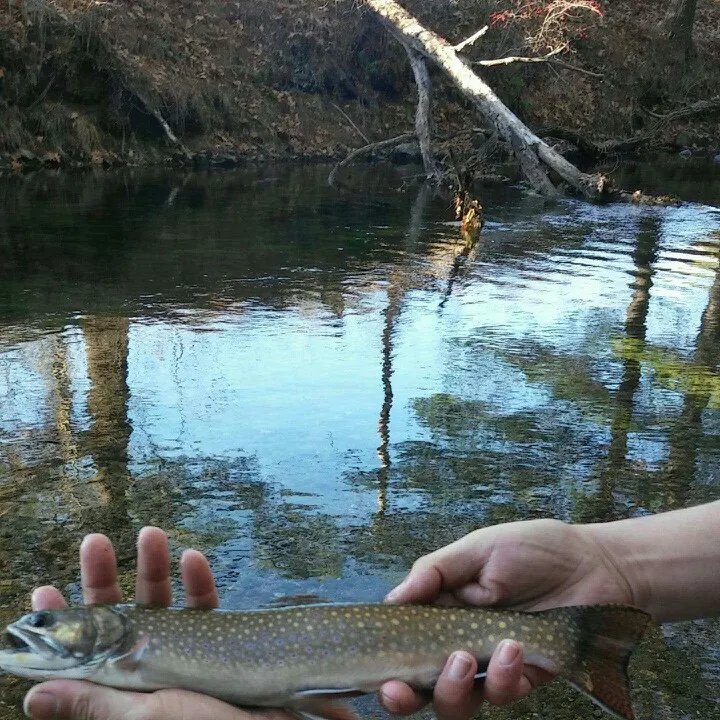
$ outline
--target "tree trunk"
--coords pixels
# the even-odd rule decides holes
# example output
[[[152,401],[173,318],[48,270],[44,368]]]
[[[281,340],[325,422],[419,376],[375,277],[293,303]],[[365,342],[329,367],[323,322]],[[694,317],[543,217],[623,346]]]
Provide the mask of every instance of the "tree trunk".
[[[425,172],[427,178],[438,179],[441,174],[435,162],[431,147],[431,136],[430,117],[432,85],[424,56],[407,44],[403,43],[412,67],[418,94],[418,100],[415,123],[415,130],[420,148]]]
[[[678,57],[687,58],[691,53],[693,48],[692,39],[692,33],[695,19],[697,0],[673,0],[664,21],[665,36],[674,48]]]
[[[453,81],[461,92],[496,129],[499,135],[509,142],[525,176],[534,188],[544,196],[553,197],[558,196],[558,191],[548,177],[546,169],[551,169],[573,188],[590,200],[599,199],[603,193],[596,177],[581,172],[529,130],[501,101],[490,87],[475,73],[470,69],[446,40],[427,29],[393,0],[366,0],[366,4],[376,13],[399,41],[434,61]]]

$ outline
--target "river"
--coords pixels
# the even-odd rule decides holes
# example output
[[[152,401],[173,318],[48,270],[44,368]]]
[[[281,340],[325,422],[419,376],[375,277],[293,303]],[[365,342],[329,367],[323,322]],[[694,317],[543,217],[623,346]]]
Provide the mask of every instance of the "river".
[[[340,601],[381,599],[418,556],[485,524],[539,517],[591,522],[641,515],[720,498],[720,210],[691,202],[678,207],[594,206],[570,199],[551,204],[511,186],[482,188],[487,223],[475,248],[463,246],[447,199],[417,187],[410,169],[358,168],[341,190],[326,186],[327,167],[271,168],[212,174],[132,170],[0,178],[0,602],[4,620],[23,610],[33,584],[53,582],[78,599],[77,545],[85,532],[105,531],[117,545],[123,584],[131,586],[135,532],[145,523],[159,524],[169,532],[175,557],[188,545],[206,551],[217,574],[223,607],[250,608],[287,594],[314,593]],[[719,717],[720,622],[682,623],[652,634],[633,667],[638,718]],[[487,713],[496,718],[593,717],[592,704],[574,692],[551,686],[514,708]],[[0,716],[18,718],[23,683],[5,678],[0,686]],[[720,176],[688,189],[687,200],[720,201]]]

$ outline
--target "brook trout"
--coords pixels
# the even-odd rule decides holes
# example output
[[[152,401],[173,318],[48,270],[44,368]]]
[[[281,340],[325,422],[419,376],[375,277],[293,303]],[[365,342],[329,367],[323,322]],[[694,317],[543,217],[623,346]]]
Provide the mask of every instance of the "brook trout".
[[[99,605],[40,611],[26,615],[6,628],[13,646],[0,651],[0,670],[35,679],[80,678],[118,688],[149,691],[172,687],[198,691],[240,706],[284,708],[297,715],[330,720],[358,720],[353,710],[338,699],[375,691],[388,679],[401,679],[417,689],[432,689],[450,653],[462,649],[476,656],[481,670],[485,670],[493,650],[503,638],[513,638],[523,644],[525,661],[563,677],[616,717],[633,720],[626,670],[630,655],[644,632],[650,616],[641,611],[625,606],[569,607],[534,613],[472,608],[378,604],[356,605],[319,604],[244,612],[158,608],[129,605]]]

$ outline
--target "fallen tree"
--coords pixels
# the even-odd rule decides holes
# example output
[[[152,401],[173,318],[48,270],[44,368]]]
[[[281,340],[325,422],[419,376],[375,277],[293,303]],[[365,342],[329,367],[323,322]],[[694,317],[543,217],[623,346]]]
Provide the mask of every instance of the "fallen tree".
[[[458,48],[422,25],[419,21],[393,0],[365,0],[367,7],[371,9],[394,36],[409,52],[413,51],[432,61],[449,76],[460,92],[472,103],[482,116],[509,145],[518,161],[523,174],[534,189],[546,197],[556,197],[561,193],[547,173],[551,170],[570,187],[589,200],[596,201],[605,198],[609,192],[608,184],[603,176],[583,173],[536,135],[507,107],[502,102],[492,89],[458,54]],[[426,172],[433,175],[432,171],[426,164]]]

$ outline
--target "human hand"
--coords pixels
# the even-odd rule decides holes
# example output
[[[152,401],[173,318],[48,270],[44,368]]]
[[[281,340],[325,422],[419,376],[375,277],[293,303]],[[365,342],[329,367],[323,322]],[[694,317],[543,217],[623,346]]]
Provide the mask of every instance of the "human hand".
[[[195,720],[261,720],[289,720],[290,716],[280,711],[249,713],[211,697],[185,690],[169,689],[148,693],[122,691],[85,681],[53,680],[36,686],[27,694],[24,704],[25,713],[36,720],[181,720],[186,717]],[[137,545],[137,573],[135,601],[143,604],[170,605],[172,601],[170,574],[170,556],[167,537],[159,528],[146,527],[139,533]],[[81,576],[84,601],[89,604],[122,602],[113,547],[105,535],[92,534],[84,539],[80,549]],[[218,604],[218,597],[212,573],[206,558],[198,551],[188,550],[183,553],[180,563],[186,606],[197,608],[215,608]],[[63,608],[66,604],[58,589],[46,586],[36,589],[31,597],[34,610]]]
[[[633,603],[632,591],[626,579],[595,540],[583,528],[548,519],[504,524],[478,530],[416,561],[406,579],[387,596],[387,601],[395,603],[412,602],[483,606],[498,605],[519,610],[541,610],[568,605],[602,603]],[[521,644],[508,639],[499,644],[490,661],[485,682],[476,688],[475,675],[478,671],[475,657],[464,651],[455,652],[449,659],[435,687],[433,700],[439,720],[466,720],[474,715],[483,699],[501,705],[517,700],[529,693],[536,685],[551,679],[550,673],[523,663]],[[428,701],[400,681],[389,681],[380,689],[380,701],[393,714],[407,714],[417,710]]]

